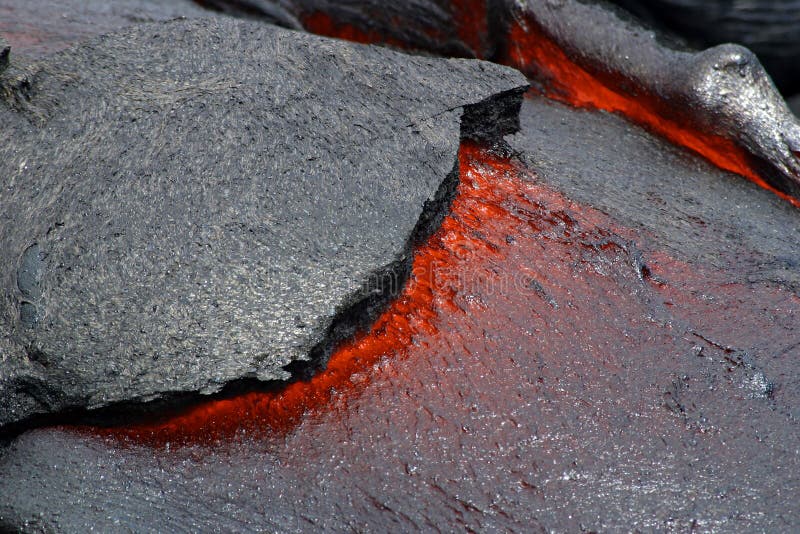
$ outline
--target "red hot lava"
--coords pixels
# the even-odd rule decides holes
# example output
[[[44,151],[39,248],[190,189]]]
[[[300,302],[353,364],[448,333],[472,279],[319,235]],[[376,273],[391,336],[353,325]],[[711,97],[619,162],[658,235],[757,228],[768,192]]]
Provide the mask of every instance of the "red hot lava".
[[[513,197],[524,202],[513,209],[532,209],[532,201],[525,196],[524,177],[526,171],[516,164],[472,143],[463,143],[460,150],[461,183],[450,214],[433,237],[416,251],[411,277],[401,294],[378,319],[368,333],[363,333],[339,347],[330,358],[326,368],[309,380],[292,382],[277,391],[248,393],[232,398],[205,402],[165,421],[101,430],[100,433],[156,445],[164,443],[211,442],[235,435],[240,430],[268,429],[279,432],[291,431],[305,413],[325,407],[336,392],[357,390],[371,379],[364,372],[385,357],[399,352],[409,357],[416,351],[425,351],[424,338],[438,335],[435,324],[437,312],[455,312],[458,308],[452,299],[470,273],[470,265],[457,260],[466,256],[490,258],[502,252],[485,235],[504,235],[503,227],[511,221],[509,209],[503,202]]]
[[[120,428],[89,429],[93,432],[152,446],[223,442],[239,434],[251,435],[266,431],[283,436],[312,415],[347,410],[348,402],[373,381],[373,371],[394,360],[428,362],[438,353],[448,367],[452,358],[475,358],[476,365],[491,366],[491,360],[507,358],[526,368],[536,354],[558,354],[586,335],[590,351],[602,366],[616,367],[613,349],[630,343],[611,319],[625,311],[634,327],[645,330],[650,310],[642,309],[632,296],[648,288],[641,271],[633,267],[627,239],[596,224],[597,214],[590,209],[578,210],[560,194],[535,183],[533,175],[522,166],[486,148],[465,141],[460,149],[460,183],[451,211],[433,237],[416,251],[410,279],[399,297],[394,300],[369,331],[342,345],[332,355],[326,368],[307,381],[296,381],[277,391],[245,393],[234,398],[206,401],[168,419]],[[591,303],[592,313],[574,307]],[[519,353],[515,356],[507,344],[513,343]],[[451,351],[455,356],[444,356],[442,351]]]

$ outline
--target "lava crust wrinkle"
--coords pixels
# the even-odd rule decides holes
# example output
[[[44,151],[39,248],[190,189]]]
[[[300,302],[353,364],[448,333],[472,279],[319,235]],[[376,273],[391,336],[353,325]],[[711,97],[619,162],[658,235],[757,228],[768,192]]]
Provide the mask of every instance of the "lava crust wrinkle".
[[[515,130],[526,79],[513,69],[477,61],[421,58],[242,21],[218,18],[142,25],[97,38],[25,67],[12,64],[0,79],[5,97],[0,103],[0,171],[6,180],[0,211],[3,298],[0,304],[0,425],[22,421],[33,415],[157,400],[184,393],[212,394],[237,379],[286,380],[299,361],[324,360],[333,344],[371,316],[398,291],[410,263],[412,246],[436,228],[452,194],[461,137],[498,138]]]

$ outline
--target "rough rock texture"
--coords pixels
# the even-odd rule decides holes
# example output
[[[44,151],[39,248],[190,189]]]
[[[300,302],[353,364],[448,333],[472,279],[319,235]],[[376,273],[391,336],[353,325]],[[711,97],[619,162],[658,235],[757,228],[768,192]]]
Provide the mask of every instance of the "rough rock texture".
[[[180,17],[194,18],[215,16],[213,12],[200,7],[192,0],[23,0],[0,3],[0,34],[4,35],[13,47],[15,56],[41,57],[97,35],[144,22],[166,21]]]
[[[673,31],[699,47],[705,47],[730,42],[738,42],[753,50],[758,56],[778,85],[789,94],[800,91],[800,75],[796,67],[800,51],[800,3],[796,0],[749,0],[745,2],[732,2],[728,0],[654,0],[647,2],[636,0],[612,0],[653,24]]]
[[[213,393],[234,379],[253,378],[264,381],[289,378],[286,366],[298,360],[324,359],[331,343],[343,336],[397,290],[409,266],[411,246],[435,226],[455,185],[453,171],[461,135],[500,136],[512,128],[526,80],[513,70],[487,63],[419,58],[250,23],[221,19],[144,25],[91,41],[21,70],[10,68],[1,82],[5,99],[0,105],[0,170],[5,182],[0,209],[0,259],[3,295],[0,305],[0,424],[71,407],[97,408],[121,401],[146,401],[177,392]],[[475,109],[468,109],[467,131],[459,131],[463,107],[484,107],[487,116],[511,114],[494,128],[474,122]]]
[[[426,322],[404,349],[359,368],[321,409],[309,411],[288,434],[248,426],[244,413],[241,432],[210,445],[148,447],[63,429],[39,429],[19,437],[0,459],[0,525],[21,530],[244,531],[450,531],[795,531],[800,519],[795,497],[800,490],[798,334],[799,299],[792,277],[767,266],[800,263],[797,212],[764,190],[736,179],[612,116],[528,100],[523,107],[521,133],[512,140],[539,176],[520,179],[494,173],[481,180],[463,178],[452,212],[421,255],[432,249],[442,272],[430,302],[411,307],[404,328]],[[593,202],[602,210],[568,200],[551,185]],[[479,159],[471,173],[490,164]],[[781,251],[779,235],[790,235]]]

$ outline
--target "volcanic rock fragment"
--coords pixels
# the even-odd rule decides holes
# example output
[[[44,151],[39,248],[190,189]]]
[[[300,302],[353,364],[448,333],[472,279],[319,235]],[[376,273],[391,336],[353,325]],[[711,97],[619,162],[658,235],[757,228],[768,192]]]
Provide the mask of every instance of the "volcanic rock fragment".
[[[142,25],[93,40],[25,68],[10,67],[0,81],[0,173],[5,181],[0,203],[0,260],[3,298],[0,304],[0,425],[67,408],[99,408],[123,401],[146,401],[181,392],[213,393],[231,381],[248,378],[265,381],[290,378],[289,363],[311,359],[323,361],[332,344],[352,331],[398,290],[410,265],[411,247],[439,223],[458,180],[454,168],[461,136],[499,137],[513,130],[526,80],[512,69],[475,61],[419,58],[240,21],[217,19]],[[481,122],[481,116],[503,119]]]

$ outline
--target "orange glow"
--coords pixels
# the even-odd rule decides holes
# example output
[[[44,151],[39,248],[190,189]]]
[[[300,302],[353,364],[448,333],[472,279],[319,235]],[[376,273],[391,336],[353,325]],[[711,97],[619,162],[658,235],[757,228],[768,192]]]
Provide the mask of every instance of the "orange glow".
[[[314,34],[365,44],[371,44],[380,43],[404,49],[410,48],[409,44],[387,36],[375,30],[366,30],[359,28],[354,25],[336,21],[329,15],[321,11],[316,11],[302,17],[302,23],[306,30]]]
[[[484,52],[487,48],[486,43],[488,39],[488,27],[486,15],[487,11],[486,0],[453,0],[451,3],[456,24],[456,29],[459,39],[473,50],[477,58],[484,58]]]
[[[530,77],[545,80],[545,96],[575,107],[599,109],[622,114],[634,122],[664,137],[671,142],[692,150],[720,168],[740,175],[799,207],[800,201],[776,189],[761,178],[751,165],[749,153],[730,139],[696,130],[689,120],[675,119],[675,109],[669,109],[668,103],[643,91],[635,97],[626,91],[610,76],[605,80],[588,72],[574,61],[531,20],[526,28],[514,21],[509,34],[509,49],[505,58],[500,61],[521,70]]]
[[[330,14],[322,11],[314,11],[300,17],[304,27],[310,33],[366,44],[383,44],[404,50],[425,49],[425,43],[417,42],[396,38],[372,28],[366,28],[334,19]],[[488,38],[488,28],[486,16],[486,0],[453,0],[451,5],[456,26],[456,35],[474,54],[478,58],[483,58]],[[449,38],[436,26],[424,26],[412,28],[403,28],[404,21],[394,19],[388,23],[396,28],[404,30],[413,41],[415,35],[430,39],[430,43],[444,46]]]
[[[369,383],[370,376],[367,371],[385,357],[412,350],[417,335],[436,336],[435,309],[454,311],[452,288],[457,286],[456,281],[449,279],[459,276],[458,270],[451,267],[458,262],[462,250],[482,250],[482,256],[494,254],[493,248],[474,233],[488,220],[501,227],[510,223],[508,213],[495,201],[503,195],[519,195],[519,186],[497,179],[498,175],[519,176],[523,171],[511,163],[472,143],[463,143],[460,152],[461,183],[450,214],[433,237],[416,251],[410,279],[401,294],[377,320],[369,332],[360,334],[337,349],[331,357],[326,368],[309,380],[293,382],[276,391],[246,393],[232,398],[203,402],[180,414],[161,421],[136,424],[122,428],[89,429],[95,433],[156,446],[165,444],[210,443],[231,437],[242,430],[249,433],[267,430],[282,433],[291,431],[305,414],[327,406],[333,395],[355,391]]]

